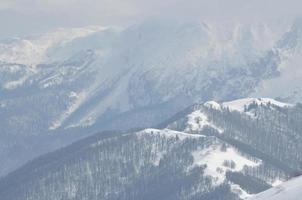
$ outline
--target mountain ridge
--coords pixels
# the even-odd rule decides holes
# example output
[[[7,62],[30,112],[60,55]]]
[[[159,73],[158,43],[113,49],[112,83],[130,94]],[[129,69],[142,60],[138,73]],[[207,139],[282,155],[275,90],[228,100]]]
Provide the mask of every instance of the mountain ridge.
[[[288,29],[273,26],[269,24],[234,24],[228,27],[209,23],[185,23],[174,21],[150,20],[122,29],[112,27],[104,28],[90,28],[84,31],[80,29],[80,34],[76,33],[64,42],[67,31],[57,45],[39,53],[48,59],[36,65],[37,61],[28,62],[21,59],[31,48],[23,53],[22,48],[9,47],[21,60],[2,60],[0,66],[0,116],[2,120],[0,124],[3,128],[2,139],[7,145],[0,145],[0,150],[4,151],[3,159],[7,159],[7,163],[16,163],[20,158],[11,157],[14,148],[21,148],[26,152],[30,145],[23,142],[35,137],[39,138],[47,134],[71,133],[76,130],[87,129],[87,135],[100,130],[117,129],[129,129],[137,127],[149,127],[154,126],[171,117],[179,111],[197,102],[202,102],[210,100],[225,101],[251,96],[285,97],[282,95],[250,94],[261,89],[263,81],[270,80],[280,76],[282,63],[300,54],[294,50],[300,48],[296,42],[299,33],[294,28],[287,33]],[[44,146],[63,146],[70,143],[71,139],[65,139],[63,135],[55,144],[49,144]],[[36,38],[25,38],[26,41],[37,40],[47,40],[47,35]],[[18,145],[11,138],[12,134],[18,137]],[[6,46],[13,45],[13,41],[2,45]],[[281,44],[277,44],[280,38],[285,38]],[[17,167],[9,164],[5,169]],[[5,51],[0,58],[7,58]],[[32,155],[27,157],[32,160]],[[41,46],[47,46],[47,42]]]
[[[201,198],[208,199],[235,200],[244,199],[285,181],[294,176],[301,168],[298,163],[302,160],[301,156],[297,153],[301,147],[300,143],[302,136],[298,133],[302,126],[294,126],[290,129],[286,128],[296,124],[301,124],[302,116],[301,106],[284,104],[271,99],[263,98],[264,99],[255,98],[256,103],[253,108],[253,116],[244,112],[225,108],[218,109],[210,107],[207,102],[200,104],[196,104],[182,111],[167,122],[163,123],[161,129],[151,128],[121,132],[110,132],[96,134],[57,151],[38,158],[0,180],[0,194],[5,199],[59,199],[63,198],[68,199],[119,199],[151,199],[195,199]],[[161,190],[161,183],[172,186],[167,190]],[[53,193],[51,188],[60,188],[60,193]],[[244,99],[238,102],[254,103],[249,99]],[[109,181],[110,187],[103,185],[105,180]],[[288,117],[292,117],[288,120],[278,120]],[[292,144],[293,148],[288,148],[288,143]],[[117,176],[111,174],[114,170]],[[123,185],[115,184],[123,182]],[[269,103],[274,102],[277,106]],[[115,166],[113,171],[111,166]]]

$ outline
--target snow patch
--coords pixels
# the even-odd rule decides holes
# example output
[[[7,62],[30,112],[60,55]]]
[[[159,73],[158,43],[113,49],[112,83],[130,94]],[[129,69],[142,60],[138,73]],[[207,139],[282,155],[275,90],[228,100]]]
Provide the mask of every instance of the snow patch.
[[[221,105],[218,103],[214,101],[209,101],[205,103],[204,102],[204,106],[205,106],[212,109],[220,110],[221,109]]]
[[[284,181],[277,179],[271,184],[274,188],[275,187],[282,184]]]
[[[302,191],[302,177],[297,177],[276,187],[272,188],[257,195],[249,199],[250,200],[299,200],[301,199]]]
[[[47,53],[49,49],[54,47],[57,45],[62,46],[71,41],[77,38],[84,37],[96,32],[107,28],[101,27],[87,27],[85,28],[64,29],[62,28],[57,30],[40,36],[31,38],[23,39],[16,38],[10,42],[6,43],[0,43],[0,61],[8,63],[17,63],[26,65],[30,66],[34,66],[42,62],[46,61],[47,57]]]
[[[240,187],[240,185],[232,183],[231,184],[231,191],[236,194],[238,194],[238,195],[241,199],[245,199],[252,196],[252,195],[248,193]]]
[[[207,126],[211,127],[215,129],[220,133],[223,133],[224,130],[216,126],[208,120],[208,117],[200,110],[196,110],[198,111],[195,111],[189,115],[188,114],[188,119],[187,126],[185,130],[185,132],[199,131],[206,127]]]
[[[240,99],[233,101],[222,103],[222,105],[224,108],[228,108],[232,111],[244,112],[246,107],[247,107],[252,104],[262,105],[266,105],[266,106],[270,104],[273,105],[280,107],[290,107],[294,105],[290,104],[284,103],[268,98],[243,98],[245,99]]]
[[[192,153],[194,160],[193,166],[201,166],[206,165],[204,173],[208,176],[213,177],[214,184],[218,185],[222,184],[225,180],[227,171],[231,171],[236,172],[242,171],[245,166],[255,167],[260,165],[262,161],[254,161],[250,160],[239,153],[235,148],[229,147],[224,149],[222,145],[213,145],[208,148],[202,150],[198,150]],[[230,163],[230,165],[227,165],[226,162]]]
[[[71,100],[71,102],[66,111],[61,114],[61,116],[57,117],[59,118],[55,120],[49,128],[50,130],[54,130],[60,127],[68,117],[80,107],[85,100],[86,98],[86,93],[84,92],[77,94],[76,92],[72,91],[71,93],[70,91],[69,97]]]
[[[6,82],[3,87],[5,87],[3,88],[7,90],[11,90],[15,89],[20,86],[24,84],[28,78],[28,76],[24,76],[20,78],[20,79],[12,81]]]

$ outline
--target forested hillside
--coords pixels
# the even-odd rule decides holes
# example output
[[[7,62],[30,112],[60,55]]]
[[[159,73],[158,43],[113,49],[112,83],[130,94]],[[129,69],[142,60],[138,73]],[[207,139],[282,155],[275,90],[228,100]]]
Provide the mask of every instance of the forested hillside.
[[[123,199],[136,200],[143,199],[176,200],[195,200],[199,199],[208,200],[230,200],[243,199],[266,190],[287,180],[301,172],[301,135],[302,109],[301,105],[284,104],[271,99],[243,99],[238,101],[221,103],[209,102],[193,106],[181,112],[159,126],[160,129],[145,129],[140,131],[114,132],[101,133],[75,143],[65,148],[38,158],[0,180],[0,194],[3,200],[72,200]]]

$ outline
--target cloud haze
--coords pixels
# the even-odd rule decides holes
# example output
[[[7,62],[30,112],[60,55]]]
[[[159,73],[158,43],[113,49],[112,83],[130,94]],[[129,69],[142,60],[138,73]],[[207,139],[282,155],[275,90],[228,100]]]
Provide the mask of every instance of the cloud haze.
[[[227,19],[244,20],[286,18],[290,18],[301,15],[302,11],[302,2],[299,0],[164,0],[154,0],[150,1],[142,0],[42,0],[0,0],[0,22],[2,26],[0,33],[0,37],[24,34],[28,34],[58,27],[74,27],[90,25],[125,25],[139,21],[152,16],[156,16],[177,17],[181,19],[209,19],[222,20]]]

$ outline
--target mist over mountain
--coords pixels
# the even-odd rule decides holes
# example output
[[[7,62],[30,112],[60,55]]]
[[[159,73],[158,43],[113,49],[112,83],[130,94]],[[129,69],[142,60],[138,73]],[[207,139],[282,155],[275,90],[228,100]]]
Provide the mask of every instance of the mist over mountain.
[[[300,102],[299,73],[295,73],[295,82],[286,80],[288,70],[297,68],[292,62],[301,56],[301,24],[299,19],[295,20],[292,25],[277,26],[258,22],[253,24],[235,23],[225,26],[213,23],[181,22],[173,20],[154,18],[124,29],[113,27],[92,27],[73,29],[64,29],[34,37],[18,38],[2,41],[0,47],[1,68],[0,91],[0,112],[2,133],[2,157],[10,160],[2,174],[19,163],[20,158],[12,153],[16,148],[26,152],[30,145],[34,155],[39,154],[32,145],[26,144],[37,140],[37,144],[42,143],[46,152],[76,140],[78,136],[63,138],[66,136],[59,136],[54,140],[46,140],[47,145],[37,137],[52,137],[57,132],[71,133],[76,129],[88,128],[86,135],[101,130],[113,129],[117,130],[156,125],[186,107],[196,102],[211,100],[230,100],[250,96],[266,96],[277,97],[290,102]],[[280,90],[268,87],[269,83],[277,80]],[[22,155],[22,159],[32,158],[26,156]],[[287,86],[288,90],[281,89]]]
[[[58,0],[46,1],[24,0],[2,0],[0,4],[0,130],[0,200],[96,200],[100,199],[117,200],[155,199],[162,200],[200,200],[287,199],[298,200],[300,183],[299,177],[302,171],[302,106],[302,21],[301,2],[297,0],[255,0],[251,1],[231,0],[168,0],[164,1],[118,0]]]

